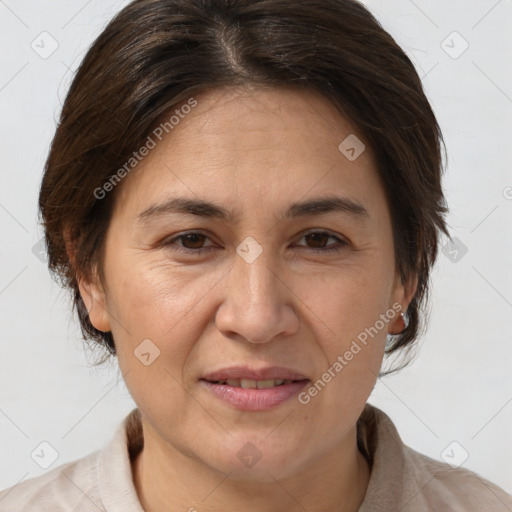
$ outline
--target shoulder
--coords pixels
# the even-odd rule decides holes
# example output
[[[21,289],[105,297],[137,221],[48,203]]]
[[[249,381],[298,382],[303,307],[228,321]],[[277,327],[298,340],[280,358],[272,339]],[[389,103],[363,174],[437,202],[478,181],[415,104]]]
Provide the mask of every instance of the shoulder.
[[[447,463],[435,460],[404,445],[404,455],[409,461],[408,465],[414,472],[415,481],[422,486],[419,490],[417,498],[413,498],[413,502],[426,506],[426,510],[439,510],[444,509],[456,512],[465,512],[489,510],[495,512],[512,512],[512,496],[496,485],[482,477],[477,473],[461,467],[454,468]],[[411,510],[418,508],[413,506]]]
[[[143,512],[132,479],[130,458],[138,453],[142,447],[143,441],[141,417],[140,412],[135,408],[124,418],[106,446],[74,461],[59,466],[43,475],[24,480],[0,492],[0,512],[88,512],[102,510],[123,510],[123,512]]]
[[[367,404],[358,422],[358,442],[362,452],[366,453],[372,464],[372,468],[369,485],[360,512],[380,511],[423,512],[445,510],[453,512],[479,512],[483,511],[502,512],[512,512],[512,496],[494,484],[472,471],[461,467],[453,467],[448,463],[433,459],[418,452],[404,443],[391,419],[381,410],[371,405]]]
[[[6,489],[0,491],[0,511],[21,512],[66,512],[73,510],[101,510],[101,502],[97,493],[96,478],[96,471],[98,456],[98,450],[84,457],[60,466],[42,475],[25,480]]]

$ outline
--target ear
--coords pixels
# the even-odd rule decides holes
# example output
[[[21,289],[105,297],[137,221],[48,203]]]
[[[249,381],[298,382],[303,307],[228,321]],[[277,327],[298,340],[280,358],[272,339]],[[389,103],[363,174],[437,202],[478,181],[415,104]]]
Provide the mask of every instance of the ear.
[[[95,273],[94,280],[88,281],[81,279],[78,282],[79,290],[89,315],[89,319],[92,325],[98,330],[105,332],[111,331],[109,316],[106,305],[105,293]]]
[[[76,276],[81,297],[88,312],[90,323],[98,330],[105,332],[111,331],[109,316],[106,303],[106,295],[102,284],[95,267],[91,270],[92,278],[80,277],[81,273],[77,272],[74,243],[70,242],[70,238],[66,238],[66,250]]]
[[[397,279],[393,295],[393,301],[390,305],[398,303],[401,305],[401,312],[405,313],[416,293],[418,285],[418,273],[411,273],[404,283],[398,276]],[[389,334],[399,334],[405,327],[402,316],[398,314],[396,319],[390,324]]]

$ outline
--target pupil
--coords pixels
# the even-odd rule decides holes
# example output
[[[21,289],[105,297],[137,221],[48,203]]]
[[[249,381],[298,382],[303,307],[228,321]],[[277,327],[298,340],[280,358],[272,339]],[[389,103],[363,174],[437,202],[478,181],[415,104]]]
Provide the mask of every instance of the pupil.
[[[185,241],[188,243],[192,243],[193,247],[188,247],[191,248],[199,248],[195,246],[193,245],[199,243],[200,247],[203,241],[203,240],[200,238],[205,236],[200,234],[194,233],[190,233],[192,234],[185,235]]]
[[[313,233],[305,236],[309,237],[313,237],[313,241],[315,242],[315,238],[316,238],[316,242],[318,242],[318,236],[319,238],[320,236],[324,243],[321,243],[322,248],[328,237],[329,236],[325,233]],[[315,247],[317,247],[316,244]]]

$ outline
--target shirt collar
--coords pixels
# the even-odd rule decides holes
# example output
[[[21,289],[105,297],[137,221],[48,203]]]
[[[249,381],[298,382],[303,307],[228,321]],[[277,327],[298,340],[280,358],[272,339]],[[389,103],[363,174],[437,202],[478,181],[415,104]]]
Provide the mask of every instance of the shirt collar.
[[[358,512],[371,512],[375,510],[382,512],[395,511],[414,501],[417,511],[421,512],[417,498],[421,491],[433,477],[420,471],[411,459],[407,448],[403,443],[391,419],[381,410],[367,403],[357,422],[358,446],[368,459],[371,469],[370,481]],[[134,484],[131,463],[143,446],[142,424],[140,411],[135,407],[122,421],[108,445],[98,454],[98,485],[103,503],[107,512],[144,512],[139,500]]]
[[[394,512],[398,510],[405,512],[409,510],[408,506],[414,505],[414,512],[420,512],[430,509],[422,501],[421,491],[434,477],[427,472],[422,471],[414,457],[415,452],[403,443],[393,422],[383,411],[367,403],[358,421],[358,443],[364,438],[371,455],[371,476],[364,499],[358,512],[372,512],[376,510],[380,512]]]
[[[139,410],[135,408],[127,415],[117,429],[113,437],[106,447],[98,454],[98,483],[101,499],[107,512],[144,512],[139,500],[133,480],[131,461],[142,447],[142,424]]]

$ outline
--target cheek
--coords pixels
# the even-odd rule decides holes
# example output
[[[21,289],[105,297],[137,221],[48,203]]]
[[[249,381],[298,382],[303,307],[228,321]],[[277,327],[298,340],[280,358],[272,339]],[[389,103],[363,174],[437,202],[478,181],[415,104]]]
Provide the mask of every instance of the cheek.
[[[368,257],[364,265],[343,268],[322,279],[315,280],[315,287],[311,286],[311,279],[305,279],[297,291],[305,306],[304,311],[309,310],[309,322],[316,326],[316,336],[325,357],[326,364],[317,387],[322,397],[317,403],[328,410],[337,411],[353,410],[352,406],[364,403],[373,388],[383,360],[387,332],[390,324],[390,320],[381,320],[387,311],[392,320],[397,313],[393,310],[389,311],[389,295],[387,291],[392,285],[392,276],[385,265],[377,259]]]
[[[202,328],[199,317],[198,290],[211,288],[203,283],[191,282],[178,272],[163,268],[156,268],[149,265],[134,266],[130,269],[119,266],[112,275],[111,313],[119,322],[113,322],[112,329],[116,344],[119,363],[128,389],[140,409],[155,421],[165,423],[170,419],[164,416],[170,410],[169,397],[172,397],[172,410],[186,410],[187,404],[186,395],[181,391],[182,375],[188,356],[200,334]]]
[[[306,276],[295,282],[294,291],[302,302],[301,308],[305,311],[310,311],[309,315],[318,328],[318,335],[324,334],[324,339],[332,339],[332,349],[339,350],[366,329],[371,327],[389,307],[389,300],[393,277],[387,268],[376,258],[368,254],[367,258],[358,265],[342,266],[338,269],[329,271],[322,276]]]
[[[135,265],[127,266],[116,273],[115,278],[117,282],[112,296],[117,313],[138,330],[147,329],[146,335],[159,333],[166,325],[169,330],[179,318],[184,317],[197,300],[197,296],[193,294],[195,287],[178,272],[168,269],[155,267],[149,264]]]
[[[156,359],[155,363],[165,360],[169,363],[176,373],[183,364],[194,343],[199,337],[208,319],[201,311],[207,302],[206,292],[211,289],[215,280],[212,276],[188,273],[176,268],[171,268],[167,265],[148,263],[136,264],[136,258],[133,267],[118,265],[112,273],[109,310],[116,321],[112,322],[112,331],[118,347],[118,357],[131,367],[133,363],[133,353],[143,341],[149,339],[158,348],[153,350],[167,357]]]

